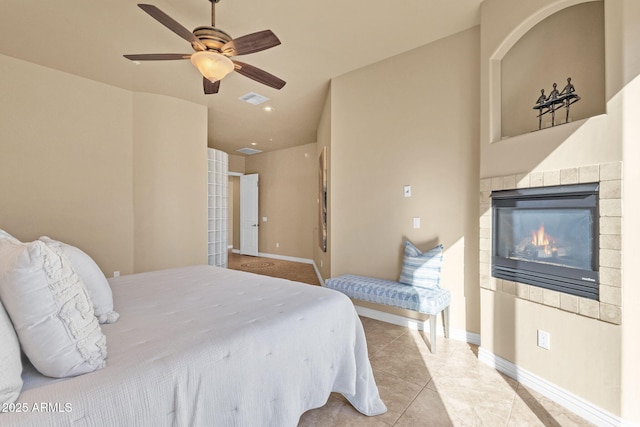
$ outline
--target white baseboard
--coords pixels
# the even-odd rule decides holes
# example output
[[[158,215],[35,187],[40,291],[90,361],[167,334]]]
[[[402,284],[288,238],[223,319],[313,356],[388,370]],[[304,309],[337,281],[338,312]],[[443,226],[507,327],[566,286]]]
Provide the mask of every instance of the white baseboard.
[[[313,266],[316,274],[319,280],[321,285],[324,286],[324,281],[314,261],[310,259],[301,258],[288,256],[272,254],[264,253],[259,253],[258,256],[263,257],[295,262],[314,265]]]
[[[309,259],[294,257],[274,254],[264,253],[260,253],[259,251],[258,256],[268,258],[278,259],[283,260],[302,263],[309,264],[313,264],[313,260]]]
[[[596,406],[584,399],[571,393],[540,377],[480,347],[478,356],[479,360],[541,394],[592,423],[598,426],[633,426],[619,417],[603,409]]]
[[[358,306],[356,303],[355,307],[358,314],[362,316],[401,326],[406,327],[410,329],[430,332],[430,328],[429,321],[423,321],[377,310],[366,307]],[[473,344],[480,345],[480,335],[478,334],[452,328],[450,328],[450,339],[453,339]],[[437,335],[443,336],[441,320],[441,315],[438,323],[439,325]]]

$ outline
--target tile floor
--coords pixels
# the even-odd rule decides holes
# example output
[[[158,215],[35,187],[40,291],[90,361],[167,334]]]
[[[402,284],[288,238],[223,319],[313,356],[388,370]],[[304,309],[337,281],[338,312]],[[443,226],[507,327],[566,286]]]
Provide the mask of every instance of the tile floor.
[[[593,425],[543,396],[479,361],[477,357],[478,346],[438,337],[437,354],[432,355],[421,332],[367,318],[361,317],[367,339],[370,359],[380,394],[388,409],[387,413],[374,417],[367,417],[357,412],[341,395],[334,393],[323,407],[306,412],[301,418],[298,427],[346,427],[369,426],[375,427],[466,426],[590,426]],[[247,257],[230,253],[229,267],[318,285],[312,265],[265,258]],[[274,265],[265,268],[241,267],[242,263],[268,261]]]
[[[362,321],[367,339],[370,359],[381,396],[388,409],[387,413],[374,417],[367,417],[358,413],[341,395],[333,393],[325,406],[306,412],[300,420],[299,427],[370,426],[389,427],[454,426],[592,426],[588,422],[536,392],[480,362],[477,357],[477,346],[438,337],[437,354],[432,355],[421,332],[363,317]]]

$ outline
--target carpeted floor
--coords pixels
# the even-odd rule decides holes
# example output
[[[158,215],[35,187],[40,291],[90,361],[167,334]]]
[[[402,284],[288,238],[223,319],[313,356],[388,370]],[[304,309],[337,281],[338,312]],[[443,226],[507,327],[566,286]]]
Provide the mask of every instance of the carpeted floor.
[[[320,285],[320,282],[312,264],[301,263],[271,258],[257,257],[235,254],[230,251],[228,257],[228,268],[238,270],[264,275],[283,278],[313,285]]]

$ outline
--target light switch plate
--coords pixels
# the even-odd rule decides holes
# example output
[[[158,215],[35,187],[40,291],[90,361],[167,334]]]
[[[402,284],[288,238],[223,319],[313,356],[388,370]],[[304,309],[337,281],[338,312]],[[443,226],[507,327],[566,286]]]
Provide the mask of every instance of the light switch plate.
[[[420,217],[413,217],[413,228],[416,229],[420,228],[421,224]]]
[[[405,185],[403,189],[404,198],[405,197],[411,197],[411,186],[409,185]]]
[[[550,335],[548,332],[541,330],[537,330],[537,344],[538,346],[547,350],[550,350]]]

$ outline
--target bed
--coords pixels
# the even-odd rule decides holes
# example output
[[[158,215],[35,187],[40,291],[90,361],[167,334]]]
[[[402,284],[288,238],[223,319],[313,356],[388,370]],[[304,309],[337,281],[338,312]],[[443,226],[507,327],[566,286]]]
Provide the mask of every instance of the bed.
[[[117,426],[296,426],[303,412],[325,404],[331,392],[339,392],[362,414],[374,416],[385,412],[371,369],[362,325],[350,300],[337,291],[275,278],[210,266],[195,266],[130,275],[109,279],[116,308],[120,314],[118,322],[100,325],[107,340],[108,357],[106,366],[94,372],[70,378],[56,379],[43,376],[25,361],[22,391],[13,411],[0,414],[0,425],[41,426]]]

